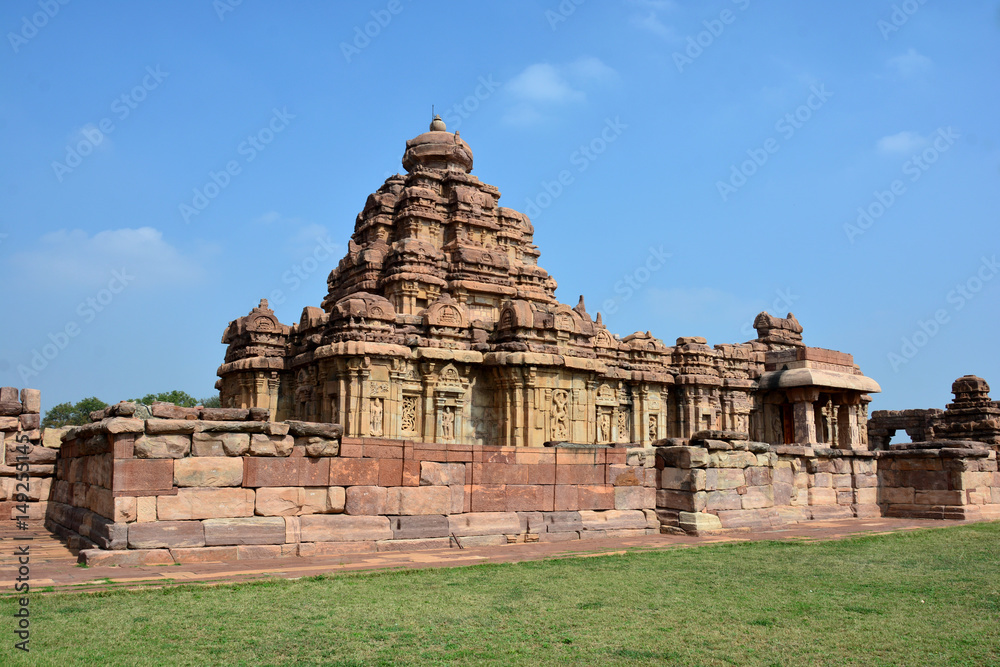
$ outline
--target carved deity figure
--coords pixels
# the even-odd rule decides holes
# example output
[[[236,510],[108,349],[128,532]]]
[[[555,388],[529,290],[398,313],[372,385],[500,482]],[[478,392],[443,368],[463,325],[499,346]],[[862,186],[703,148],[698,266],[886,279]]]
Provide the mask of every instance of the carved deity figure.
[[[381,436],[383,432],[383,398],[371,398],[370,414],[371,418],[370,423],[370,434],[373,436]]]
[[[609,442],[611,439],[611,422],[609,414],[606,412],[602,412],[599,418],[599,434],[600,442]]]
[[[618,442],[627,442],[629,433],[628,422],[628,412],[624,409],[619,408],[617,415],[618,437]]]
[[[454,408],[451,406],[445,406],[440,414],[441,426],[441,436],[445,439],[452,439],[454,436],[454,421],[455,417]]]
[[[648,428],[648,434],[650,440],[656,440],[658,436],[658,419],[657,415],[649,415]]]
[[[552,424],[552,437],[556,440],[564,440],[568,438],[568,421],[567,408],[568,396],[566,391],[558,390],[553,393]]]

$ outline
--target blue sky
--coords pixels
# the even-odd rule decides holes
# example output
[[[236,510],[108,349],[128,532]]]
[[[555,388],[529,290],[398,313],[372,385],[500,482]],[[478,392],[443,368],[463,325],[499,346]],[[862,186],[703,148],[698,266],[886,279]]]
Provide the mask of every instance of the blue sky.
[[[1000,98],[1000,3],[988,1],[839,2],[521,1],[458,3],[419,1],[266,3],[260,0],[211,0],[147,3],[34,0],[0,4],[0,130],[6,158],[0,166],[0,279],[4,285],[0,353],[0,384],[40,388],[44,407],[96,394],[106,402],[176,388],[200,397],[212,394],[224,326],[267,296],[286,324],[323,299],[326,276],[342,255],[365,197],[400,167],[405,140],[426,130],[432,104],[475,151],[475,175],[501,189],[501,203],[532,215],[543,266],[558,280],[560,300],[574,305],[580,293],[618,335],[647,329],[670,344],[678,336],[703,335],[710,344],[747,341],[756,312],[796,313],[810,345],[847,351],[884,388],[872,408],[942,407],[955,377],[975,372],[1000,387],[1000,365],[995,349],[1000,281],[998,102]]]

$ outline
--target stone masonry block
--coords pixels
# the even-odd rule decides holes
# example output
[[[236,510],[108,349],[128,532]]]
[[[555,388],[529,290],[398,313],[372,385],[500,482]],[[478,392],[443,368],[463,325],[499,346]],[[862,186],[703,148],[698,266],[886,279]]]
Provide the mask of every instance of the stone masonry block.
[[[189,457],[174,461],[174,484],[179,487],[219,487],[240,486],[243,479],[244,464],[242,458],[232,457]]]
[[[450,487],[440,486],[423,486],[419,487],[399,487],[386,489],[387,506],[397,506],[399,515],[445,515],[450,513],[452,506],[452,496]],[[390,499],[390,495],[395,497]]]
[[[133,493],[138,496],[153,495],[157,492],[172,491],[173,487],[173,472],[175,461],[171,459],[123,459],[115,461],[113,471],[112,490],[117,493]]]
[[[244,517],[252,516],[254,511],[254,493],[253,489],[235,488],[180,488],[175,496],[159,496],[157,500],[157,516],[159,520],[177,520]]]
[[[449,516],[449,531],[459,537],[478,535],[493,535],[516,534],[520,532],[520,521],[518,515],[514,512],[481,512]]]
[[[329,515],[311,515],[299,517],[301,540],[305,542],[327,542],[370,541],[386,539],[391,539],[393,535],[388,517],[382,516],[355,516],[336,514]]]
[[[143,435],[136,439],[134,447],[134,454],[137,459],[178,459],[189,455],[191,447],[191,437],[187,435],[163,435],[151,436]]]
[[[198,521],[159,521],[152,523],[134,523],[129,526],[128,535],[128,547],[134,549],[168,548],[175,547],[198,547],[205,546],[205,537],[202,522]]]
[[[202,522],[204,526],[205,544],[209,546],[275,544],[284,544],[286,531],[284,518],[280,517],[248,517],[243,518],[209,519]]]
[[[443,463],[427,461],[422,461],[420,464],[420,485],[439,485],[448,486],[465,483],[465,464],[459,463]]]

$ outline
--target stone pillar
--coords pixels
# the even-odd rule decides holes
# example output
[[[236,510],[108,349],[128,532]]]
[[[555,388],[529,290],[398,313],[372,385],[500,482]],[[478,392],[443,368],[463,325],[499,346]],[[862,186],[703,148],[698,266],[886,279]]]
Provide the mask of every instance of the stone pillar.
[[[818,389],[810,388],[797,388],[787,391],[788,398],[793,404],[794,439],[797,444],[816,444],[816,428],[814,402],[818,399],[819,393]]]
[[[861,449],[858,417],[860,398],[857,394],[848,394],[840,398],[838,410],[838,433],[839,437],[837,447],[843,449]]]

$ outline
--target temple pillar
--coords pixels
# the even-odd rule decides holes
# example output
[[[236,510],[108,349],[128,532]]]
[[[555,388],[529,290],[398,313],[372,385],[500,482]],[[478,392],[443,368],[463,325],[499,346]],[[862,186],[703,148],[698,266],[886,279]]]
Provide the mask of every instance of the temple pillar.
[[[799,444],[814,444],[817,440],[814,402],[819,398],[819,390],[812,388],[798,388],[787,391],[788,398],[793,404],[793,419],[794,441]]]
[[[855,394],[849,394],[842,397],[839,402],[837,419],[838,423],[838,448],[845,449],[861,449],[858,415],[860,402],[860,397]]]

